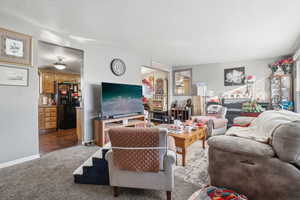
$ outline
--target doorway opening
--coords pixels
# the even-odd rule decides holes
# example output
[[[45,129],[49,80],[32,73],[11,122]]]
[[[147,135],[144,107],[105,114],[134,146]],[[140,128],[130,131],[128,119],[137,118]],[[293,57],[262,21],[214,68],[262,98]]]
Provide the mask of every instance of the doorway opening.
[[[38,63],[39,85],[39,114],[38,118],[39,130],[39,150],[41,155],[57,150],[77,145],[81,143],[83,139],[83,133],[82,118],[83,114],[82,89],[82,80],[83,66],[84,52],[81,50],[61,46],[41,41],[38,41]]]
[[[169,72],[150,67],[142,66],[141,69],[142,80],[143,92],[143,101],[145,109],[148,112],[147,119],[155,123],[164,123],[168,122],[169,111],[168,106],[169,108]]]

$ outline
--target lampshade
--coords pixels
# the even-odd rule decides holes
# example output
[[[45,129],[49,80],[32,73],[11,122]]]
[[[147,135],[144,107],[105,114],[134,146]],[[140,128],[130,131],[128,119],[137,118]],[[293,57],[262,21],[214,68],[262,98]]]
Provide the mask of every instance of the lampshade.
[[[58,61],[53,64],[56,69],[61,70],[65,69],[66,68],[66,64],[64,64],[63,59],[64,61],[64,57],[60,56],[57,57]]]
[[[62,63],[54,63],[54,67],[59,70],[62,70],[66,68],[66,65]]]

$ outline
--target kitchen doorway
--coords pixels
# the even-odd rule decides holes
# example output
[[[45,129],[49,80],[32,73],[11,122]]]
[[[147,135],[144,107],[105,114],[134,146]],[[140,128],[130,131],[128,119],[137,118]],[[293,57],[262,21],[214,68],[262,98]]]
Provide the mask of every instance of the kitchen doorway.
[[[39,114],[38,118],[39,130],[39,149],[41,155],[57,150],[81,144],[83,140],[83,119],[83,113],[82,82],[83,66],[84,52],[81,50],[57,45],[42,41],[38,41],[38,63],[39,85]]]

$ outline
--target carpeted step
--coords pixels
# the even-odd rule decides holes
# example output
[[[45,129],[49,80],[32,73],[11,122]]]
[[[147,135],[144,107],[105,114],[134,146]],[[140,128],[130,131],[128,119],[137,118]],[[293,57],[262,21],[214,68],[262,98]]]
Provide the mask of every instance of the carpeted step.
[[[86,184],[108,185],[109,185],[109,181],[108,164],[106,160],[105,161],[105,156],[106,152],[110,149],[106,149],[102,148],[96,152],[79,167],[73,172],[74,180],[75,183]]]

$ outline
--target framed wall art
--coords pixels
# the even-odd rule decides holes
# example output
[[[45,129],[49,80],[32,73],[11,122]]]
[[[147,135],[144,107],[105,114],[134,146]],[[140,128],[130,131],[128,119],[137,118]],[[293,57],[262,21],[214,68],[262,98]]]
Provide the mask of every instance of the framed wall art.
[[[239,68],[234,68],[224,69],[224,86],[232,86],[245,85],[245,67],[237,67]]]
[[[25,68],[17,67],[6,66],[0,65],[0,85],[17,86],[28,86],[29,73],[29,69]]]
[[[31,66],[32,64],[32,37],[28,35],[23,34],[11,31],[6,29],[0,28],[0,63],[5,63],[17,65],[27,66]]]

